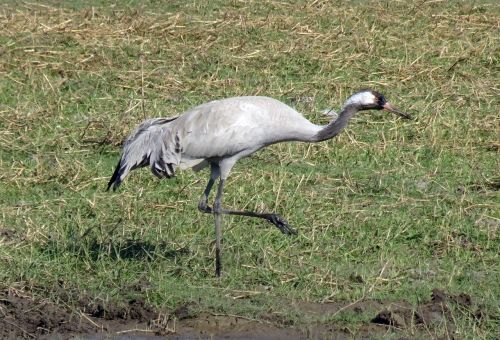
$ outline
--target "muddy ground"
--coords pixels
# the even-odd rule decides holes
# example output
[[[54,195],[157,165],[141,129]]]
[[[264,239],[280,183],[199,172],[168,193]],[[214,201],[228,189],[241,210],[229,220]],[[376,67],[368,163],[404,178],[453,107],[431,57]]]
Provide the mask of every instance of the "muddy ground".
[[[462,308],[479,320],[482,316],[481,310],[474,306],[470,296],[465,294],[457,295],[450,295],[438,289],[434,290],[430,299],[414,307],[407,302],[391,302],[376,300],[364,300],[351,303],[316,303],[296,301],[290,301],[291,307],[309,316],[331,316],[346,312],[372,314],[371,320],[354,330],[334,324],[324,323],[294,325],[274,315],[263,315],[257,320],[234,315],[220,315],[208,312],[200,312],[195,303],[187,304],[170,311],[162,311],[149,306],[143,300],[130,300],[126,306],[109,305],[105,307],[84,297],[79,299],[77,309],[33,299],[22,292],[12,289],[0,292],[0,339],[35,338],[64,339],[74,337],[86,339],[112,338],[117,339],[136,339],[162,337],[168,336],[173,339],[214,338],[259,339],[350,338],[354,336],[361,338],[368,338],[375,335],[382,336],[388,333],[402,334],[428,334],[429,330],[438,329],[446,335],[453,335],[454,327],[451,308],[457,307]]]

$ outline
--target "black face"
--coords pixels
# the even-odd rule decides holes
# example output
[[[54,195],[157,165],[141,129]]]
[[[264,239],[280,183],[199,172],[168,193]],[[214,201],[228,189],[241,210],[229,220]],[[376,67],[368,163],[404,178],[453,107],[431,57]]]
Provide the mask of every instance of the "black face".
[[[376,101],[374,104],[364,105],[362,109],[363,110],[371,110],[375,109],[376,110],[380,110],[384,109],[384,106],[387,102],[383,94],[371,89],[363,89],[358,92],[369,91],[376,97]]]
[[[375,104],[373,104],[371,108],[380,110],[384,108],[384,106],[387,102],[384,96],[384,95],[379,92],[370,89],[371,93],[375,96],[377,100]]]
[[[383,109],[385,104],[387,103],[387,102],[384,96],[380,93],[373,91],[372,91],[374,95],[375,95],[378,100],[377,107],[377,109]]]

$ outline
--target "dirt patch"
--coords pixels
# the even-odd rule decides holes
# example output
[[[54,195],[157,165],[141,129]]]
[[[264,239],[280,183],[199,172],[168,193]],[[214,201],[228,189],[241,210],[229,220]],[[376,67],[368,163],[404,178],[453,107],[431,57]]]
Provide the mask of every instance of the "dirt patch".
[[[128,302],[128,305],[124,306],[119,306],[112,304],[108,304],[106,308],[101,304],[87,304],[84,311],[92,317],[107,320],[137,320],[141,322],[145,322],[154,319],[158,316],[158,312],[154,310],[151,306],[146,305],[144,301],[139,299],[133,299]]]
[[[136,330],[146,330],[151,333],[163,331],[158,327],[154,324],[161,314],[141,300],[131,300],[125,305],[108,304],[105,305],[93,302],[88,298],[80,298],[78,302],[80,307],[75,309],[43,301],[37,301],[28,295],[16,290],[7,290],[0,292],[0,338],[4,339],[31,338],[42,338],[65,337],[86,334],[90,337],[96,333],[137,334]]]
[[[36,301],[18,291],[10,290],[0,292],[0,338],[36,338],[40,336],[56,332],[64,334],[81,333],[88,333],[95,329],[88,323],[82,322],[81,317],[63,307],[58,306],[42,301]]]
[[[479,320],[483,314],[480,308],[474,309],[471,298],[468,294],[450,295],[439,289],[434,289],[432,293],[431,300],[420,304],[416,308],[406,304],[391,306],[394,308],[386,308],[379,312],[371,321],[373,323],[396,327],[402,329],[406,329],[410,327],[421,327],[428,329],[435,327],[440,327],[444,328],[450,333],[454,331],[454,322],[450,306],[455,305],[461,307],[473,317]]]
[[[219,315],[205,313],[193,319],[187,319],[178,323],[175,327],[175,332],[170,334],[170,338],[177,339],[212,338],[210,337],[237,339],[299,339],[304,338],[303,332],[294,328],[281,327],[271,322],[259,321],[237,316]]]
[[[184,304],[171,311],[159,311],[140,299],[133,299],[122,305],[98,303],[89,298],[80,298],[76,309],[36,300],[19,291],[11,289],[0,292],[0,338],[45,338],[78,336],[85,339],[96,339],[105,335],[113,335],[114,339],[133,339],[166,336],[173,339],[181,339],[217,337],[255,339],[270,339],[339,338],[381,336],[389,332],[402,332],[409,331],[413,334],[420,332],[424,333],[435,327],[440,327],[451,333],[454,329],[451,305],[458,305],[479,320],[482,316],[481,309],[474,309],[471,297],[466,294],[450,295],[439,289],[434,290],[430,300],[414,306],[406,302],[390,302],[378,300],[361,300],[351,303],[315,303],[299,301],[290,302],[290,307],[306,317],[303,321],[299,321],[295,324],[288,319],[272,313],[261,315],[258,320],[235,315],[225,315],[207,312],[200,312],[198,304],[192,303]],[[334,316],[348,311],[360,315],[372,315],[371,321],[364,322],[355,330],[343,327],[341,322],[329,321],[323,322],[306,320],[319,320],[318,316],[325,317],[335,320]]]
[[[15,230],[7,228],[0,228],[0,242],[2,241],[6,242],[10,242],[17,239],[18,237],[17,233]]]

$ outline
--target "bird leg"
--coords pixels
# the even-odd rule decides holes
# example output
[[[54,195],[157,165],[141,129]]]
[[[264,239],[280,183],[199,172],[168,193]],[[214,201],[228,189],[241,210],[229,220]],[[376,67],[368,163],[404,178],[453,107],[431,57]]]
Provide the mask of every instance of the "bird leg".
[[[222,215],[223,213],[221,204],[224,184],[225,180],[221,178],[219,184],[214,204],[215,223],[216,245],[216,271],[215,273],[217,277],[220,277],[221,271],[221,258],[220,254],[221,244],[221,233]]]
[[[297,231],[291,227],[285,219],[279,215],[274,213],[261,213],[250,211],[239,211],[222,209],[222,197],[225,180],[221,178],[219,184],[214,204],[213,209],[208,205],[208,197],[218,175],[217,176],[213,173],[200,200],[198,207],[199,210],[205,213],[214,213],[215,217],[216,250],[216,276],[220,278],[221,270],[221,255],[220,257],[221,242],[222,214],[255,217],[261,218],[275,225],[283,234],[290,235],[297,235]]]
[[[290,235],[297,235],[297,231],[291,227],[289,223],[285,219],[279,215],[274,213],[261,213],[250,211],[243,211],[227,210],[221,208],[220,214],[235,215],[243,216],[256,217],[264,219],[269,222],[274,224],[283,234]],[[199,210],[205,213],[211,213],[215,211],[208,205],[208,197],[211,190],[214,184],[215,180],[211,178],[208,183],[203,195],[202,196],[198,205]]]
[[[290,235],[297,235],[297,231],[291,227],[289,223],[282,217],[278,214],[274,213],[260,213],[252,211],[245,211],[225,210],[223,209],[221,213],[223,214],[234,215],[254,217],[262,218],[269,222],[274,224],[283,234]]]
[[[208,204],[208,197],[213,186],[215,182],[215,179],[211,178],[210,179],[198,205],[198,209],[203,212],[206,213],[212,213],[212,209]]]
[[[205,213],[211,213],[213,212],[212,208],[208,205],[208,198],[216,179],[219,178],[220,174],[220,168],[219,166],[212,163],[211,166],[211,171],[210,178],[205,189],[203,194],[200,200],[198,207],[199,210]]]

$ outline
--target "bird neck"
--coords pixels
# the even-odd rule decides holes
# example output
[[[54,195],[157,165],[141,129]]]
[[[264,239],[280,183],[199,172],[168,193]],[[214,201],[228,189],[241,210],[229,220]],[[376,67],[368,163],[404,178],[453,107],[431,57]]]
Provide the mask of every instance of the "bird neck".
[[[340,133],[347,125],[349,121],[360,109],[357,105],[346,105],[342,110],[339,115],[337,119],[334,120],[327,125],[322,128],[313,138],[313,142],[318,142],[330,139]]]

